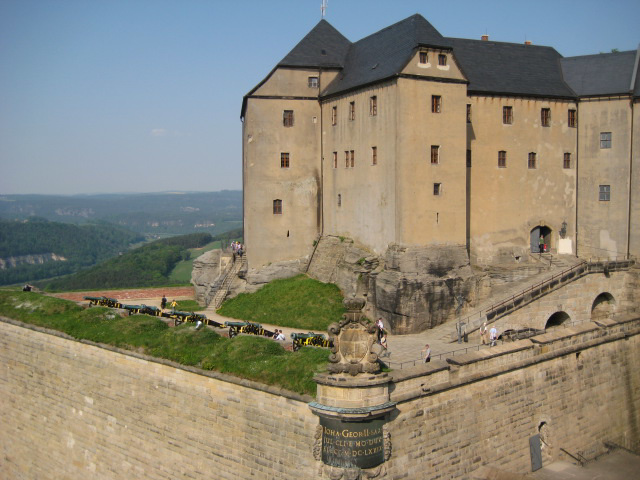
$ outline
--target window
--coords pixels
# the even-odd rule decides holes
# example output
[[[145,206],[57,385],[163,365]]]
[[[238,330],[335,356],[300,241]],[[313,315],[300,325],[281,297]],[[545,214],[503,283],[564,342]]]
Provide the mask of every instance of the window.
[[[549,108],[542,108],[541,111],[541,126],[546,127],[550,127],[551,113]]]
[[[339,208],[341,205],[341,194],[338,194],[338,198],[337,203]]]
[[[576,127],[577,125],[577,111],[574,109],[569,109],[568,112],[568,126],[571,127]]]
[[[433,186],[433,192],[434,196],[438,196],[441,195],[442,190],[441,185],[441,183],[434,183]]]
[[[337,151],[334,151],[333,154],[333,168],[337,168],[338,158],[338,156]]]
[[[499,151],[498,154],[498,167],[501,168],[506,168],[507,158],[507,152],[505,151]]]
[[[349,151],[345,151],[345,168],[349,168],[350,163],[349,160]]]
[[[283,125],[286,127],[292,127],[294,124],[294,114],[293,110],[284,110],[283,115]]]
[[[370,115],[372,116],[376,116],[377,114],[377,96],[373,96],[371,97],[370,98]]]
[[[337,106],[333,106],[332,109],[332,115],[331,117],[332,125],[336,125],[337,123]]]
[[[354,165],[354,150],[351,150],[350,153],[350,165],[353,169]]]
[[[563,160],[563,168],[566,169],[570,169],[571,167],[571,153],[564,153]]]
[[[350,102],[349,119],[351,120],[355,120],[355,101],[351,101],[353,102]]]
[[[282,200],[278,199],[274,200],[273,201],[273,214],[282,214]]]
[[[433,113],[440,113],[441,111],[442,102],[441,100],[441,96],[437,95],[432,95],[431,107]]]
[[[537,168],[536,153],[534,152],[530,152],[528,155],[528,168],[531,169],[535,169]]]
[[[600,185],[599,188],[599,201],[610,201],[610,185]]]
[[[419,52],[419,63],[422,64],[427,64],[428,62],[428,56],[427,52]]]
[[[282,153],[281,154],[281,168],[289,168],[290,164],[290,155],[288,152],[284,152]]]
[[[447,64],[447,56],[444,54],[439,54],[438,57],[438,64],[441,66],[446,66]]]
[[[311,88],[318,88],[319,83],[318,81],[318,77],[316,76],[311,76],[309,77],[308,78],[308,87]]]
[[[612,144],[612,133],[610,132],[601,132],[600,135],[600,148],[603,149],[607,148],[611,148]]]
[[[466,165],[467,167],[471,167],[472,165],[472,154],[470,149],[467,149],[466,154]]]
[[[439,146],[435,145],[431,145],[431,164],[439,164]]]
[[[466,121],[467,123],[471,123],[471,104],[467,104],[466,109]]]
[[[504,106],[503,109],[503,124],[512,124],[513,122],[513,107],[511,106]]]
[[[371,146],[372,160],[372,165],[377,165],[377,148],[378,147],[374,146],[372,148]]]

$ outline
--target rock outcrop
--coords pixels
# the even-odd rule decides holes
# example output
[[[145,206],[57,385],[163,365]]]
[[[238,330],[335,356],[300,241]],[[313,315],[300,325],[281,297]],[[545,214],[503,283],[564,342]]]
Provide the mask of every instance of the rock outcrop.
[[[191,281],[195,288],[196,301],[202,305],[208,305],[210,298],[216,287],[218,280],[231,259],[230,255],[224,254],[219,248],[205,253],[194,260]]]

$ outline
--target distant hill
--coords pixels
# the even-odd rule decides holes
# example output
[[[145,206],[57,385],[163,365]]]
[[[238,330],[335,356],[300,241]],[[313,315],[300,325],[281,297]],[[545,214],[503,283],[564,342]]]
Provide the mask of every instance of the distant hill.
[[[189,249],[201,247],[213,241],[213,237],[206,233],[188,234],[155,241],[134,249],[117,257],[105,261],[95,266],[72,275],[53,280],[39,285],[48,290],[79,290],[125,288],[132,288],[158,286],[164,286],[169,284],[169,276],[174,267],[179,261],[188,259],[190,254]]]
[[[79,195],[70,196],[50,195],[0,195],[0,218],[7,220],[22,220],[37,216],[51,221],[76,224],[93,223],[99,220],[115,224],[153,238],[171,235],[180,235],[198,232],[205,232],[214,235],[242,226],[242,191],[227,190],[216,192],[177,192],[125,194]]]
[[[129,249],[130,245],[144,240],[143,236],[124,228],[108,224],[72,225],[48,221],[40,218],[33,218],[27,221],[0,221],[0,285],[28,282],[33,282],[37,280],[71,273],[114,256]]]

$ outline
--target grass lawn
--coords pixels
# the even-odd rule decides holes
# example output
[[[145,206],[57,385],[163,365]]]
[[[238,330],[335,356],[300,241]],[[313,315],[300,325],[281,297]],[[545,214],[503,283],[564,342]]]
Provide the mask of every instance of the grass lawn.
[[[103,307],[84,308],[73,302],[35,293],[5,289],[0,291],[0,315],[63,332],[77,339],[84,339],[145,353],[149,355],[208,370],[214,370],[272,385],[276,385],[297,393],[315,395],[316,385],[313,379],[313,374],[325,370],[329,353],[327,349],[305,347],[296,352],[286,351],[279,343],[262,337],[240,336],[231,339],[219,336],[216,332],[207,328],[196,330],[193,324],[187,323],[173,328],[159,318],[145,315],[121,316],[114,310]]]
[[[271,282],[256,292],[249,294],[241,294],[225,302],[218,311],[221,315],[238,319],[306,330],[326,330],[331,323],[339,321],[345,312],[342,294],[336,285],[322,283],[303,274],[295,277]]]
[[[220,247],[220,241],[214,241],[200,248],[189,249],[191,259],[178,262],[172,271],[169,276],[169,281],[170,285],[182,285],[190,283],[193,266],[193,261],[198,257],[206,252]]]

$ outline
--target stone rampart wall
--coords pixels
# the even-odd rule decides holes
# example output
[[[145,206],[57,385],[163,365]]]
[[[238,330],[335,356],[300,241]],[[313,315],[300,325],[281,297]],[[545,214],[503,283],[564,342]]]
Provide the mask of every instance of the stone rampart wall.
[[[306,403],[311,399],[218,374],[209,374],[133,354],[81,342],[8,320],[0,322],[0,424],[4,427],[0,441],[0,478],[49,478],[250,479],[294,479],[328,478],[330,470],[314,459],[314,436],[319,422]],[[484,464],[522,474],[530,471],[529,438],[542,432],[549,445],[543,449],[543,462],[565,457],[561,449],[590,458],[604,451],[604,441],[611,441],[637,450],[640,434],[640,319],[563,328],[545,335],[392,373],[391,400],[399,403],[388,424],[392,443],[392,454],[379,473],[379,479],[463,478]]]

